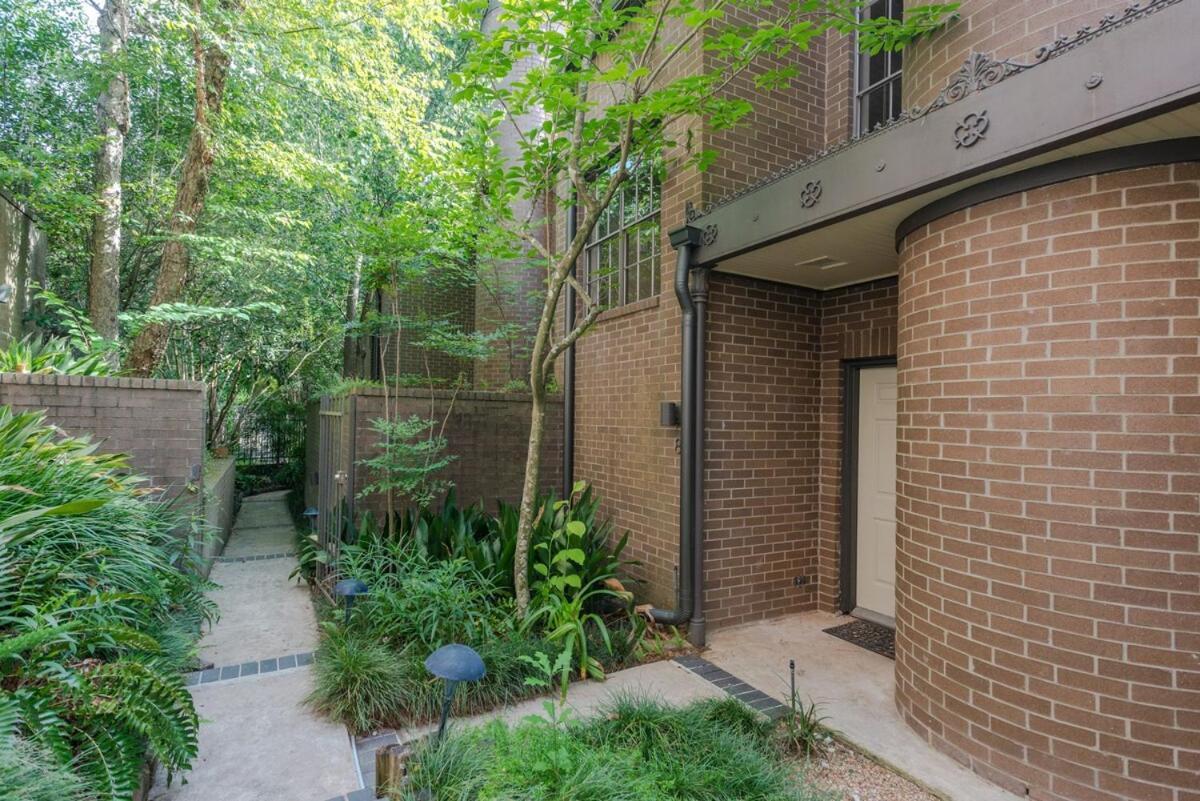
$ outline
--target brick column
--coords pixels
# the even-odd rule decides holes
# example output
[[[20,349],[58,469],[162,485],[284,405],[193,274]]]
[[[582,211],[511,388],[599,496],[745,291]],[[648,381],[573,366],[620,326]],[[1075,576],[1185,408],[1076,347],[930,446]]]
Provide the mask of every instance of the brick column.
[[[897,627],[897,705],[907,721],[932,743],[997,782],[1034,798],[1085,801],[1181,801],[1200,797],[1200,359],[1200,165],[1179,164],[1087,177],[994,200],[935,221],[905,238],[900,255]]]

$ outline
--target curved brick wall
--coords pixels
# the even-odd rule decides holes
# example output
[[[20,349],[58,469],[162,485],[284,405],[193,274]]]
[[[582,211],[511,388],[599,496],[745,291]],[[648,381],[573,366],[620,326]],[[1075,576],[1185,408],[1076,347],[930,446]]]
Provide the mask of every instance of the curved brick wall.
[[[1000,59],[1027,60],[1038,47],[1054,41],[1058,36],[1070,36],[1083,26],[1095,26],[1105,14],[1121,12],[1131,4],[1128,0],[962,0],[955,18],[933,35],[917,41],[904,51],[903,104],[905,108],[927,104],[937,95],[972,53],[984,53]],[[930,4],[926,2],[911,2],[910,7]]]
[[[1196,800],[1200,778],[1200,164],[1177,164],[1089,177],[998,199],[940,219],[908,235],[900,253],[897,704],[908,723],[937,746],[997,782],[1038,799],[1169,801]]]

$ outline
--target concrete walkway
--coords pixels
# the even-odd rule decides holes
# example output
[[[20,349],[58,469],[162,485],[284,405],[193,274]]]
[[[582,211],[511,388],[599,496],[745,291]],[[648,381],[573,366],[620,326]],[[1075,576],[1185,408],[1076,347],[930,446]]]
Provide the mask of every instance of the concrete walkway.
[[[283,492],[253,496],[244,501],[229,543],[214,567],[210,578],[221,587],[212,594],[222,617],[200,642],[201,661],[215,667],[188,677],[201,721],[199,755],[182,785],[177,776],[168,788],[163,775],[149,797],[154,801],[321,801],[359,786],[351,738],[343,727],[316,716],[303,702],[312,690],[312,655],[317,643],[317,625],[308,589],[287,577],[297,564],[293,555],[294,531]]]
[[[796,686],[801,699],[818,702],[821,713],[828,717],[827,724],[852,743],[950,801],[1014,801],[1016,797],[931,746],[902,721],[894,703],[894,661],[827,634],[823,630],[848,621],[846,617],[814,612],[718,630],[711,635],[706,660],[769,695],[785,701],[788,691],[788,660],[796,659]]]

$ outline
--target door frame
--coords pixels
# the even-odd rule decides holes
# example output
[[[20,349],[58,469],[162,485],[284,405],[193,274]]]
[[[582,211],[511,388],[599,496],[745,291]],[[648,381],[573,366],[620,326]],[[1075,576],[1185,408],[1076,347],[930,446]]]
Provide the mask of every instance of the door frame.
[[[897,366],[897,358],[892,356],[842,360],[842,427],[843,433],[841,471],[841,524],[840,528],[839,611],[844,614],[852,612],[856,606],[856,571],[857,543],[856,538],[858,474],[858,452],[859,440],[858,421],[860,385],[860,374],[863,369],[877,367]]]

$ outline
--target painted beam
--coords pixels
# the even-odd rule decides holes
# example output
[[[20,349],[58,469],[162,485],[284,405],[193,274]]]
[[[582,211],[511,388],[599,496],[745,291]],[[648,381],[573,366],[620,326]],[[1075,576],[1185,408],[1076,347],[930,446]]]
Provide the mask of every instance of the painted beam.
[[[1195,47],[1195,31],[1200,30],[1200,2],[1158,0],[1153,11],[1094,35],[1035,65],[1021,68],[991,85],[970,91],[961,99],[862,138],[848,146],[697,217],[691,223],[705,232],[695,263],[709,267],[740,254],[1076,142],[1200,101],[1200,60]]]

